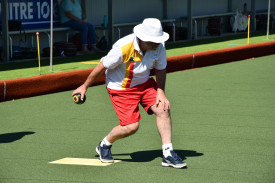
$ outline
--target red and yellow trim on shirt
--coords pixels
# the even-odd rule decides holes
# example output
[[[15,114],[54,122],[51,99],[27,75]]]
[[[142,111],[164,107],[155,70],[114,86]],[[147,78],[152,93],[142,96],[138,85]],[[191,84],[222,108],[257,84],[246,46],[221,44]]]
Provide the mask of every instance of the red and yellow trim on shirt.
[[[126,63],[126,71],[125,76],[122,83],[122,89],[130,88],[131,82],[133,78],[133,73],[135,62],[143,61],[142,60],[142,55],[139,54],[137,50],[134,49],[134,47],[133,42],[131,42],[126,45],[122,47],[123,62]]]

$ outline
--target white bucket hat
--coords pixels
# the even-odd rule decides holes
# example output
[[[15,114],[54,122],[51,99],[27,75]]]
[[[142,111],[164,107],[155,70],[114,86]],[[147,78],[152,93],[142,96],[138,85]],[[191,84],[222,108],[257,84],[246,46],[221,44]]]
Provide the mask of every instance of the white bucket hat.
[[[169,34],[165,32],[163,32],[162,28],[161,23],[158,19],[154,18],[146,18],[148,19],[144,19],[143,23],[135,26],[133,32],[134,30],[134,34],[141,40],[144,41],[148,41],[156,43],[159,43],[167,41],[169,38]]]

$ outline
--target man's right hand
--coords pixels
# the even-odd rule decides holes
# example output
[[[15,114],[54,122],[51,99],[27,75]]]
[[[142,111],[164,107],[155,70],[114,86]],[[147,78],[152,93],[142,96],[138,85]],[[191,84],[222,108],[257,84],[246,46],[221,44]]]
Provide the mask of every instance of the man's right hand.
[[[77,88],[77,89],[73,91],[72,96],[74,96],[76,94],[81,94],[81,100],[85,99],[84,98],[84,96],[87,91],[87,87],[83,85],[81,85],[81,86]]]

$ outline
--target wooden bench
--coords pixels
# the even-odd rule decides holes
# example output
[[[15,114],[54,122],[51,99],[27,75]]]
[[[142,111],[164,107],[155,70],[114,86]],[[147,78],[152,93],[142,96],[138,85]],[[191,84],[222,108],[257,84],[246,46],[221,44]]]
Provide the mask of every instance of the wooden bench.
[[[197,28],[198,30],[197,26],[198,28],[197,24],[197,20],[202,19],[206,19],[214,17],[222,17],[231,16],[236,14],[236,12],[227,12],[229,13],[215,14],[207,15],[197,16],[193,16],[192,18],[194,22],[194,39],[197,39],[197,33],[198,31]],[[203,33],[203,21],[201,21],[202,23],[201,30]]]
[[[51,29],[49,28],[45,28],[43,29],[37,29],[27,30],[21,31],[21,34],[31,34],[31,38],[32,48],[34,45],[34,36],[36,36],[35,32],[44,33],[48,36],[49,42],[49,47],[50,45],[50,33]],[[66,40],[68,43],[69,39],[69,32],[73,31],[77,31],[69,27],[55,27],[54,29],[53,27],[53,32],[62,32],[62,31],[66,32]],[[139,22],[133,22],[131,23],[126,23],[114,24],[114,29],[115,27],[118,31],[119,38],[121,37],[120,28],[120,27],[127,26],[133,26],[141,23]],[[13,51],[12,48],[13,44],[12,35],[19,35],[20,33],[20,31],[9,31],[10,46],[11,50],[10,52],[11,54],[11,58],[13,58],[12,51]],[[165,20],[161,20],[161,23],[172,23],[173,29],[173,42],[175,42],[175,23],[176,19],[167,19]],[[102,26],[98,25],[99,26],[95,26],[95,29],[102,30],[105,37],[105,32],[107,29]]]
[[[37,32],[41,33],[45,33],[48,37],[49,41],[49,47],[50,45],[50,33],[51,29],[50,28],[47,28],[43,29],[39,29],[25,30],[21,31],[21,34],[32,34],[31,36],[32,42],[31,40],[32,44],[32,48],[34,45],[34,36],[36,36],[35,32],[36,33]],[[65,31],[66,33],[66,40],[68,43],[69,36],[69,32],[71,31],[75,31],[69,27],[55,27],[57,28],[53,28],[53,32],[60,32]],[[11,52],[10,51],[11,55],[11,58],[13,58],[13,49],[12,51],[13,43],[11,34],[12,35],[19,35],[20,33],[20,31],[9,31],[10,46]]]

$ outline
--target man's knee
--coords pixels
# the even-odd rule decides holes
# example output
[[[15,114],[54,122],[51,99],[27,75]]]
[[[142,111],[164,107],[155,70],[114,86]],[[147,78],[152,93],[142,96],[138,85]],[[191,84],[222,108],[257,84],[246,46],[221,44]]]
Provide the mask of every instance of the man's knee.
[[[129,125],[124,126],[124,128],[127,134],[129,135],[133,134],[137,132],[139,128],[139,122],[134,123]]]
[[[74,29],[82,32],[82,31],[87,32],[88,32],[88,26],[85,24],[79,24],[79,25],[74,27]]]
[[[165,109],[167,110],[165,110],[163,105],[159,104],[161,105],[156,106],[152,106],[151,109],[155,115],[161,117],[161,116],[164,117],[169,117],[170,115],[170,110]]]

